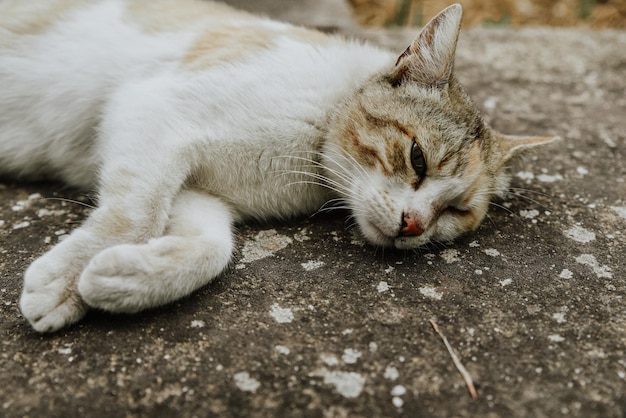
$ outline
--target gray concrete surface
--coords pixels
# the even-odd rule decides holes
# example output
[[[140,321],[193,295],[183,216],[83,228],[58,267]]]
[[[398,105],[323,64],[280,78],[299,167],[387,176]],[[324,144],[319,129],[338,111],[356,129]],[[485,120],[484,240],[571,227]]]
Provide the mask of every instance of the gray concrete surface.
[[[239,235],[239,252],[231,269],[215,282],[179,303],[130,317],[92,312],[80,324],[52,335],[36,335],[20,316],[18,305],[23,270],[36,257],[77,226],[90,209],[58,198],[89,202],[88,196],[53,184],[18,184],[6,179],[0,183],[0,416],[13,417],[262,417],[527,417],[622,417],[626,412],[626,259],[624,255],[626,237],[626,33],[544,29],[502,30],[469,29],[461,35],[457,72],[493,127],[512,134],[560,134],[565,140],[513,168],[513,194],[493,207],[480,230],[451,244],[413,252],[380,251],[362,243],[341,212],[282,224],[242,226]],[[472,400],[442,341],[428,322],[434,319],[477,385],[478,400]],[[402,52],[413,31],[360,31],[358,35]]]

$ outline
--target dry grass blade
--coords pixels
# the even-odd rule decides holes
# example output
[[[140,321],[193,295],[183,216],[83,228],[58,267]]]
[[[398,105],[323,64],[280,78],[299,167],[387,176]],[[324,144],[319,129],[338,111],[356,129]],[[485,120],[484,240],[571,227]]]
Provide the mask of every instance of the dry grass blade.
[[[440,337],[444,343],[458,371],[459,371],[463,378],[465,382],[472,399],[476,400],[478,397],[473,381],[468,371],[463,365],[456,354],[446,338],[440,330],[436,323],[433,320],[429,320],[430,324]]]

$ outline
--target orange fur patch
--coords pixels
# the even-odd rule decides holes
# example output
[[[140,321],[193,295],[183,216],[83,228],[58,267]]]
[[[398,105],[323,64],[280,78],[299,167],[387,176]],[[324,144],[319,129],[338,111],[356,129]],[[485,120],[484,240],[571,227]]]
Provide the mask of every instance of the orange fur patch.
[[[393,168],[393,172],[397,174],[407,174],[408,170],[408,155],[407,144],[399,140],[389,140],[386,145],[386,157],[389,164]]]
[[[378,152],[375,148],[366,145],[362,143],[357,132],[356,132],[354,124],[347,126],[343,136],[344,140],[346,143],[343,148],[350,150],[350,154],[361,164],[368,167],[373,167],[377,164],[380,164],[382,170],[388,175],[391,174],[389,170],[381,159]]]
[[[231,18],[235,17],[239,20],[254,19],[252,15],[235,9],[222,3],[196,0],[133,0],[128,3],[127,13],[130,19],[139,25],[145,32],[162,32],[183,30],[192,25],[201,23],[206,20],[218,21],[226,17]]]
[[[219,63],[240,61],[255,51],[269,48],[277,37],[284,36],[309,44],[326,44],[330,38],[323,33],[298,27],[288,27],[284,30],[264,24],[265,20],[243,11],[238,10],[222,3],[196,0],[133,0],[129,3],[127,11],[129,18],[147,32],[156,32],[179,31],[192,28],[200,28],[201,32],[183,59],[182,67],[191,70],[201,70]]]
[[[33,35],[43,33],[60,20],[68,11],[89,5],[89,1],[73,0],[50,0],[38,2],[36,6],[31,1],[19,0],[5,0],[0,2],[0,31],[6,31],[18,35],[28,34]],[[0,43],[2,38],[4,36],[0,35]]]
[[[288,27],[284,29],[275,27],[268,27],[261,18],[256,22],[249,20],[254,16],[242,14],[232,9],[228,17],[234,17],[234,23],[229,22],[219,23],[213,20],[207,24],[207,28],[197,39],[184,58],[183,63],[184,68],[194,70],[200,70],[219,63],[241,61],[254,52],[270,48],[277,39],[284,37],[310,45],[323,45],[329,43],[330,37],[320,32],[298,27]],[[246,18],[242,21],[242,16]]]
[[[483,169],[483,163],[481,157],[481,150],[480,145],[478,141],[474,141],[467,156],[467,164],[465,168],[465,173],[472,175],[476,174]]]
[[[218,63],[239,61],[250,55],[253,52],[269,48],[276,37],[277,33],[276,31],[254,25],[241,27],[233,25],[221,25],[216,27],[212,27],[206,30],[195,42],[183,59],[182,67],[187,69],[194,70],[200,70],[209,67]]]
[[[467,231],[475,230],[478,226],[484,215],[479,218],[474,211],[470,211],[457,216],[457,219],[461,222],[462,230]]]

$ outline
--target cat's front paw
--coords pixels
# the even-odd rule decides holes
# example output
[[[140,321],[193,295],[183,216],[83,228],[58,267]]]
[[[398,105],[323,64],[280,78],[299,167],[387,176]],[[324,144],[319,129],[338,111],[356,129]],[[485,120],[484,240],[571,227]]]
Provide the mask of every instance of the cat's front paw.
[[[164,236],[139,245],[125,244],[108,248],[93,257],[81,276],[78,285],[79,292],[85,302],[90,306],[112,312],[132,313],[169,303],[188,295],[195,290],[204,285],[221,273],[229,262],[231,250],[229,237],[226,244],[198,237],[186,237]]]
[[[154,285],[155,276],[158,272],[153,271],[153,263],[140,245],[129,245],[125,244],[109,248],[96,255],[90,262],[82,274],[78,285],[79,293],[89,306],[112,312],[125,313],[134,313],[153,305],[149,300],[145,300],[147,289]]]
[[[20,308],[24,317],[28,320],[34,329],[39,332],[52,332],[76,322],[84,316],[88,308],[79,295],[76,288],[76,274],[69,270],[64,270],[62,266],[50,259],[50,255],[45,255],[33,263],[26,271],[24,279],[24,287],[20,301]]]

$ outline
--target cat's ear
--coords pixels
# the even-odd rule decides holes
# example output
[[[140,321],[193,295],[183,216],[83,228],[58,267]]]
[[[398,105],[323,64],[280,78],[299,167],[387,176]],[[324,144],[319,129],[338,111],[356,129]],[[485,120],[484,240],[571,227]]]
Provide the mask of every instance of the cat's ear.
[[[408,48],[401,54],[391,75],[391,81],[394,86],[411,81],[426,85],[442,86],[446,85],[452,73],[457,42],[461,24],[462,14],[462,8],[460,4],[455,4],[446,8],[428,22]]]
[[[549,144],[561,139],[557,136],[552,137],[550,136],[522,136],[504,135],[498,133],[496,136],[497,141],[502,157],[502,162],[505,163],[528,150],[535,147]]]

